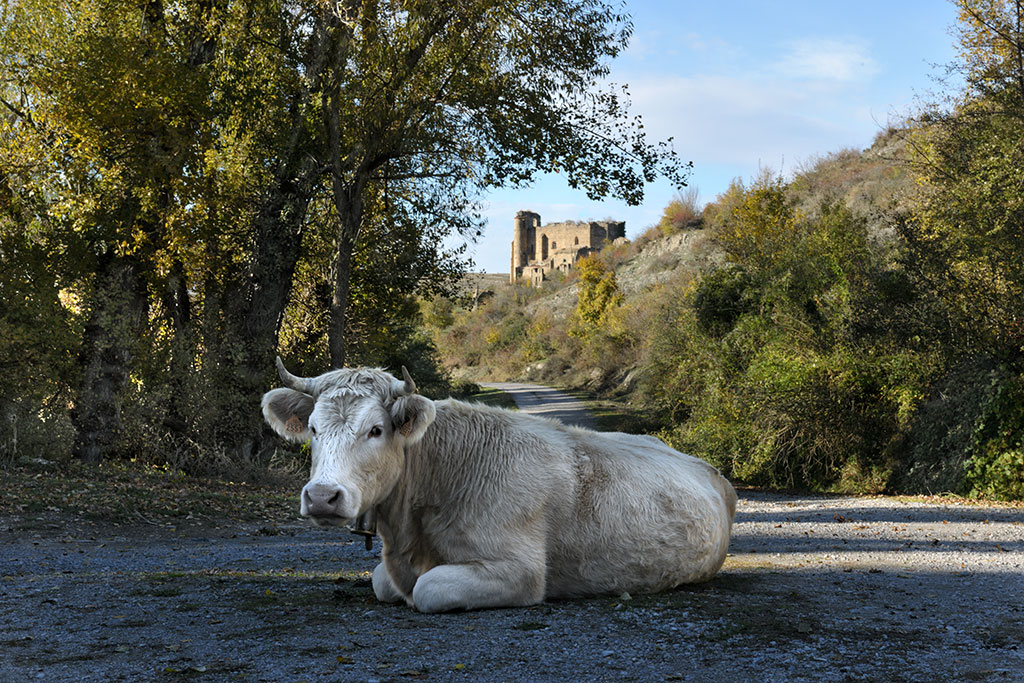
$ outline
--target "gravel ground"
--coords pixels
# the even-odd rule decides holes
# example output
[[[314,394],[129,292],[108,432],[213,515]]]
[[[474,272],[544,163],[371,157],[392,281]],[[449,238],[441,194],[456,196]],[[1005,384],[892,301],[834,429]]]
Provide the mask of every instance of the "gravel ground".
[[[820,497],[741,491],[730,555],[718,576],[708,583],[650,596],[617,596],[546,603],[535,607],[437,615],[422,615],[404,606],[377,604],[368,580],[379,559],[379,544],[367,552],[361,539],[342,531],[320,529],[296,519],[258,526],[224,521],[218,526],[168,527],[156,523],[106,528],[57,514],[0,516],[0,681],[89,681],[140,680],[261,681],[564,681],[569,680],[684,681],[1024,681],[1024,509],[890,498]],[[579,410],[556,396],[560,409]]]
[[[545,603],[537,607],[425,616],[406,607],[376,604],[367,578],[378,560],[379,545],[368,553],[359,538],[294,522],[270,527],[168,528],[147,525],[106,529],[19,517],[0,519],[0,680],[80,681],[194,679],[206,681],[567,680],[826,680],[1024,680],[1024,510],[928,503],[886,498],[805,497],[742,491],[730,556],[721,574],[707,584],[651,596],[621,596]]]

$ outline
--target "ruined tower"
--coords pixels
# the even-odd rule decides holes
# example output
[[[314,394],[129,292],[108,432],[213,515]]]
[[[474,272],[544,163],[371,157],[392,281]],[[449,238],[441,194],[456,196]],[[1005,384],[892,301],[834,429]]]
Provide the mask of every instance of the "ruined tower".
[[[540,215],[530,211],[519,211],[516,215],[514,221],[510,271],[510,281],[515,282],[521,275],[524,267],[535,259],[535,242],[536,230],[540,225]]]

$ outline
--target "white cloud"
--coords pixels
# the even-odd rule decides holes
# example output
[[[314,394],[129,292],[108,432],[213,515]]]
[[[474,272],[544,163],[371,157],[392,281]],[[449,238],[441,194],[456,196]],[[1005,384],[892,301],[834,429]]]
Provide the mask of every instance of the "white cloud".
[[[880,68],[868,55],[864,44],[851,40],[805,39],[786,43],[783,49],[756,62],[742,50],[693,32],[676,39],[680,47],[694,54],[707,54],[710,60],[697,64],[696,74],[667,73],[640,59],[631,70],[614,73],[612,81],[629,83],[633,111],[643,117],[646,132],[653,141],[672,137],[679,156],[696,164],[691,182],[700,187],[704,200],[715,198],[735,176],[748,180],[763,166],[787,174],[815,155],[845,146],[869,143],[878,127],[862,88]],[[570,191],[558,178],[540,178],[535,186],[518,191],[493,192],[484,211],[489,223],[484,236],[472,249],[478,265],[492,272],[507,272],[512,221],[517,210],[529,209],[540,213],[543,222],[614,217],[627,222],[627,234],[634,237],[655,222],[675,190],[660,181],[648,191],[642,207],[628,207],[618,202],[590,203],[582,193]]]
[[[867,54],[867,46],[863,41],[809,38],[790,42],[786,46],[786,52],[773,66],[773,70],[784,78],[795,80],[811,80],[840,83],[864,82],[876,75],[880,69],[878,63]]]
[[[689,32],[681,37],[682,44],[692,52],[703,53],[713,52],[717,60],[723,60],[740,57],[744,54],[742,49],[726,41],[716,37],[710,37],[694,32]]]
[[[681,155],[698,163],[712,161],[757,166],[758,162],[776,166],[783,156],[807,154],[830,148],[830,143],[850,120],[843,103],[824,100],[820,94],[780,79],[767,79],[752,74],[748,77],[730,76],[661,77],[634,80],[631,85],[634,109],[643,116],[646,130],[655,139],[673,137],[675,146]]]

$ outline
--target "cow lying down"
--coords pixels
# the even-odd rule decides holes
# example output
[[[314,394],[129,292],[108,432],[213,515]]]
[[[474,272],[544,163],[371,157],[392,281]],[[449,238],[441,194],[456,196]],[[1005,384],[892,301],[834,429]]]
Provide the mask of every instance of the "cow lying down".
[[[654,592],[711,578],[725,561],[736,500],[733,486],[706,462],[675,451],[654,437],[596,432],[513,411],[453,400],[433,401],[417,393],[407,371],[402,381],[379,369],[341,369],[308,379],[290,375],[278,358],[278,369],[285,386],[265,393],[261,405],[268,424],[285,439],[312,442],[311,478],[302,490],[300,512],[320,525],[343,526],[373,511],[384,550],[371,579],[377,598],[386,602],[404,601],[423,612],[534,604],[550,598],[606,594]]]

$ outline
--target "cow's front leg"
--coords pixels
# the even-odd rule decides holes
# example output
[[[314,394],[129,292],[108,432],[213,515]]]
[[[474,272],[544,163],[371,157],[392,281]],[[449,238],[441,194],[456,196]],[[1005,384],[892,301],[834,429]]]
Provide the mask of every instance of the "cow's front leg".
[[[406,600],[406,596],[397,589],[391,579],[383,562],[374,569],[372,577],[372,585],[377,599],[382,602],[389,603],[399,602]]]
[[[413,604],[418,611],[431,613],[455,610],[508,606],[521,606],[539,603],[543,600],[545,591],[545,574],[543,565],[529,566],[520,561],[499,561],[467,564],[450,564],[436,566],[419,577],[413,589]]]
[[[405,600],[409,606],[413,606],[412,593],[417,577],[415,572],[406,559],[399,553],[392,552],[392,547],[387,536],[381,534],[382,542],[382,561],[375,569],[373,573],[372,582],[376,596],[383,602],[396,602]]]

